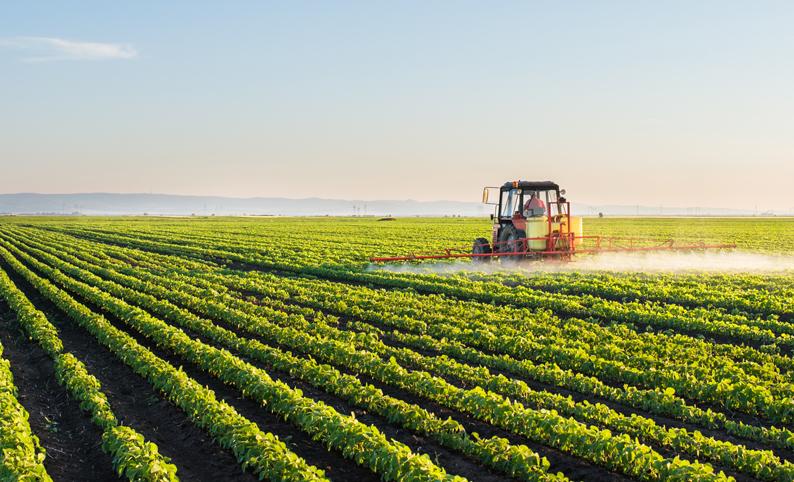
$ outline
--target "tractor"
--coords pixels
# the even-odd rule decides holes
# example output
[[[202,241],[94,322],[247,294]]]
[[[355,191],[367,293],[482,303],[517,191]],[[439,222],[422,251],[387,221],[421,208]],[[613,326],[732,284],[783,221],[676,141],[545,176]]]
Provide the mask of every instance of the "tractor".
[[[473,261],[480,262],[490,261],[497,254],[508,260],[530,259],[544,257],[568,260],[574,251],[576,240],[583,238],[581,217],[571,215],[569,202],[564,198],[565,190],[560,190],[558,184],[550,181],[513,181],[504,183],[501,187],[487,187],[483,189],[483,203],[493,205],[496,211],[490,216],[493,223],[491,240],[484,238],[478,238],[474,241],[471,252]],[[493,191],[498,194],[498,199],[491,201]]]

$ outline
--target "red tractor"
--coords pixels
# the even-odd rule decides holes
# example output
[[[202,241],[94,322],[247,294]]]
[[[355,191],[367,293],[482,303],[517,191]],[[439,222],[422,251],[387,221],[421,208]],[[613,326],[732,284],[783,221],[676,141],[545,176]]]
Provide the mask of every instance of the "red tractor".
[[[565,192],[555,183],[548,181],[508,181],[500,187],[486,187],[483,191],[483,202],[495,206],[495,213],[490,216],[493,222],[491,241],[478,237],[474,242],[471,253],[474,261],[488,261],[497,255],[510,259],[551,257],[559,259],[569,259],[576,247],[576,240],[582,238],[582,218],[571,215],[569,202],[564,198]],[[498,189],[498,200],[490,201],[491,193]]]

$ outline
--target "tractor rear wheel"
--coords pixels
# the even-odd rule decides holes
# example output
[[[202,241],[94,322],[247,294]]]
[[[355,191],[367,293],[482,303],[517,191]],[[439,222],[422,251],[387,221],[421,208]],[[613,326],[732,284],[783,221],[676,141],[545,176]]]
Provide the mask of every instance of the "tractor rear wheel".
[[[500,236],[501,251],[511,253],[515,252],[524,253],[527,249],[527,243],[522,239],[526,238],[526,234],[524,230],[517,229],[511,225],[504,228]],[[517,262],[524,258],[525,254],[512,255],[502,256],[502,260],[510,262]]]
[[[488,254],[492,253],[492,249],[490,245],[489,241],[484,238],[476,238],[473,243],[472,254]],[[485,263],[491,260],[491,256],[472,256],[472,262],[477,263]]]

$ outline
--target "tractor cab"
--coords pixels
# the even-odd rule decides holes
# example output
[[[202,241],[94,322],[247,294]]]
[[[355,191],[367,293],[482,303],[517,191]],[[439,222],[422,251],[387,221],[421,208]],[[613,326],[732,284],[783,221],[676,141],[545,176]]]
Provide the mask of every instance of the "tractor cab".
[[[550,182],[539,182],[515,181],[506,183],[499,188],[499,197],[494,219],[498,218],[500,224],[508,223],[517,218],[527,218],[560,214],[558,202],[564,191],[561,193],[557,184]],[[497,188],[485,188],[486,203],[488,200],[488,190]]]
[[[517,253],[507,259],[527,257],[535,257],[552,252],[564,253],[572,248],[574,238],[582,235],[581,219],[570,216],[570,205],[564,197],[565,191],[560,189],[556,183],[548,181],[511,181],[499,187],[485,187],[483,193],[483,202],[494,206],[492,237],[490,241],[484,238],[475,239],[472,251],[475,260],[484,261],[492,259],[488,256],[476,256],[480,254],[501,253]]]

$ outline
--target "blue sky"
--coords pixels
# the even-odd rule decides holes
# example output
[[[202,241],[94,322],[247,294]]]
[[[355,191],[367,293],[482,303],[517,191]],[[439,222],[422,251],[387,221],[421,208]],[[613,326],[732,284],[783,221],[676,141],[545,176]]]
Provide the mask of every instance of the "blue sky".
[[[247,196],[479,200],[480,187],[516,178],[557,180],[579,202],[684,206],[734,206],[739,193],[743,204],[787,211],[794,203],[794,31],[794,2],[695,2],[363,2],[17,2],[0,5],[0,164],[0,192],[154,192]]]

